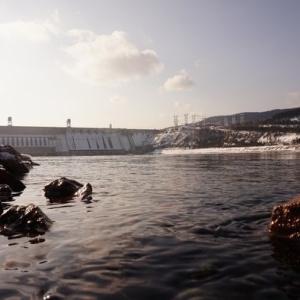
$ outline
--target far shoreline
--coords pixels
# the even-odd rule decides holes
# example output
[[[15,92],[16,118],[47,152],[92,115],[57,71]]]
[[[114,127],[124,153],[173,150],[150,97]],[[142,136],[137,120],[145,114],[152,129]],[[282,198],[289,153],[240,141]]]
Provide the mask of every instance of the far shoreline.
[[[243,147],[239,147],[217,148],[201,148],[193,149],[173,148],[157,149],[152,152],[153,155],[168,155],[191,154],[219,154],[242,153],[254,153],[277,152],[300,152],[300,145],[274,145],[272,146],[265,146]]]

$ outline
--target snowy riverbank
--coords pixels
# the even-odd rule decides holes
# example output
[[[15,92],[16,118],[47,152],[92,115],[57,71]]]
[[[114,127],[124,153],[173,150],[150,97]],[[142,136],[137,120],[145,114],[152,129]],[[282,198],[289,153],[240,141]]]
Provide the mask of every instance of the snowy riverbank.
[[[234,153],[255,153],[262,152],[289,151],[289,152],[293,151],[300,152],[300,145],[290,146],[276,145],[278,146],[270,146],[248,147],[242,147],[220,148],[212,148],[190,149],[174,148],[162,149],[158,149],[154,150],[152,154],[157,155],[163,154],[166,155],[192,154],[211,154]]]
[[[278,131],[274,132],[269,130],[263,131],[238,131],[215,127],[199,128],[184,126],[177,129],[173,128],[170,128],[151,136],[147,142],[154,149],[153,154],[179,154],[183,153],[187,154],[208,153],[226,153],[280,151],[300,151],[300,133]]]

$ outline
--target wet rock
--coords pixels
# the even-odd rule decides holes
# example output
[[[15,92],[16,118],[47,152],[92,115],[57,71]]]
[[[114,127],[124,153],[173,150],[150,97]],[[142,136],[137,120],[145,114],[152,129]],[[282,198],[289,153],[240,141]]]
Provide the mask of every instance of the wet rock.
[[[9,185],[11,189],[15,192],[19,192],[23,191],[26,187],[22,181],[17,178],[13,175],[8,172],[1,164],[0,166],[0,184],[5,184]]]
[[[269,227],[269,232],[272,234],[282,236],[289,238],[300,238],[300,196],[299,196],[283,204],[275,206],[272,213],[271,220]]]
[[[13,174],[18,175],[25,174],[29,172],[33,165],[32,160],[28,157],[30,156],[23,155],[16,150],[11,146],[10,145],[6,145],[4,146],[0,146],[0,164],[9,172]]]
[[[69,179],[65,177],[61,177],[61,178],[55,180],[48,184],[44,187],[44,193],[45,197],[53,201],[58,200],[58,201],[63,199],[65,200],[72,199],[76,197],[80,197],[82,200],[91,198],[92,190],[92,186],[88,183],[84,184],[84,185],[74,180]]]
[[[13,196],[12,195],[13,192],[9,185],[5,184],[0,184],[0,201],[11,201]]]
[[[33,204],[26,205],[28,206],[23,206],[15,205],[11,207],[5,212],[0,216],[0,234],[10,236],[18,234],[22,234],[30,236],[35,236],[40,234],[44,234],[51,226],[53,222],[47,215],[43,213],[41,209],[37,206]]]

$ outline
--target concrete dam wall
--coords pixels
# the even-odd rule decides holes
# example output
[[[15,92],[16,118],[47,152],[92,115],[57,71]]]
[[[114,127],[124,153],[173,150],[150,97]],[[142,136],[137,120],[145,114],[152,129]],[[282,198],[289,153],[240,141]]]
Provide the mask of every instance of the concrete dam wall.
[[[0,144],[8,144],[14,147],[19,152],[37,156],[40,155],[116,155],[133,153],[134,154],[144,153],[148,151],[149,147],[147,140],[151,135],[155,133],[155,130],[123,129],[92,128],[48,127],[0,126]]]

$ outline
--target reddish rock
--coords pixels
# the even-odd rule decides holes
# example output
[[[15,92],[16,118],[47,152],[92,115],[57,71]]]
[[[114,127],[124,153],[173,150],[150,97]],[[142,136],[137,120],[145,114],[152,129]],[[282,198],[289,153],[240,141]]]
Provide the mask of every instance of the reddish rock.
[[[289,238],[300,238],[300,196],[299,196],[283,204],[275,206],[272,213],[271,220],[269,227],[269,232],[276,235]]]

